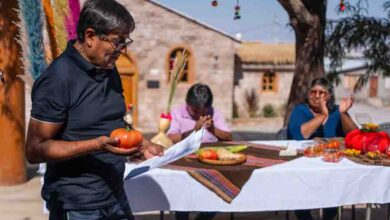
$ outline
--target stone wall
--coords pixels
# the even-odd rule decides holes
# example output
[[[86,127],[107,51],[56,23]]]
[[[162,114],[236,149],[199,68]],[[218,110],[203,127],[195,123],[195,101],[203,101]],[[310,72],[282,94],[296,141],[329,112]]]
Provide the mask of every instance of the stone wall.
[[[249,117],[249,116],[246,98],[246,93],[254,90],[258,97],[258,109],[257,115],[262,117],[262,110],[265,105],[271,104],[278,113],[283,113],[283,109],[286,105],[287,101],[289,95],[293,77],[293,65],[286,66],[276,65],[269,66],[260,64],[246,65],[244,63],[243,68],[242,78],[238,81],[238,85],[235,86],[234,95],[234,100],[238,107],[238,113],[239,117]],[[269,91],[265,92],[262,91],[262,79],[264,72],[271,69],[276,71],[277,75],[277,90],[274,92]]]

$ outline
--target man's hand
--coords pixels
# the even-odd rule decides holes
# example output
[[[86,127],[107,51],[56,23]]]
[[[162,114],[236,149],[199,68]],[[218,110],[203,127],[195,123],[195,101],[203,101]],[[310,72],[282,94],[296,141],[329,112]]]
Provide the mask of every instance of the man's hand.
[[[207,116],[200,116],[198,120],[196,122],[195,126],[195,130],[199,130],[203,127],[208,128],[212,128],[213,126],[213,121],[211,116],[209,115],[205,115]]]
[[[144,157],[147,159],[151,158],[155,156],[163,156],[164,153],[163,148],[162,146],[155,144],[151,142],[147,141],[142,147],[141,152],[142,152]]]
[[[204,127],[207,129],[212,129],[213,127],[214,126],[212,117],[209,115],[208,115],[204,117]]]
[[[326,117],[329,115],[329,111],[327,106],[327,102],[324,96],[321,96],[320,101],[320,110],[322,115]]]
[[[118,145],[119,139],[117,138],[111,138],[106,136],[102,136],[98,138],[97,137],[98,146],[99,150],[107,151],[113,153],[113,154],[122,155],[126,156],[131,155],[141,150],[141,146],[133,148],[127,149],[120,148],[115,146],[117,143]]]
[[[340,103],[339,106],[339,112],[342,113],[346,113],[352,106],[354,102],[354,96],[351,96],[347,98],[343,98]]]

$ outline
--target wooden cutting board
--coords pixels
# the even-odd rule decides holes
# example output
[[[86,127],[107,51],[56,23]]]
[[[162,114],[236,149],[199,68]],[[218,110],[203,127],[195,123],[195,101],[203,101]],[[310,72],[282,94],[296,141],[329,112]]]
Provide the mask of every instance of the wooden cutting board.
[[[344,156],[347,158],[355,162],[360,164],[371,165],[389,166],[390,166],[390,159],[372,159],[367,156],[368,155],[360,154],[362,155],[354,156]]]
[[[215,165],[229,166],[232,165],[239,165],[245,163],[247,158],[245,154],[239,153],[237,153],[235,154],[241,156],[237,159],[233,160],[215,160],[203,159],[198,157],[197,159],[201,162],[206,164]]]

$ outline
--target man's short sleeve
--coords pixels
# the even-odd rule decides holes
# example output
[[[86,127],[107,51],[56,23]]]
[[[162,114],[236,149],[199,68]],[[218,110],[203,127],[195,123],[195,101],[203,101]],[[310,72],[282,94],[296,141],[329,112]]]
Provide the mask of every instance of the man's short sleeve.
[[[45,72],[42,76],[37,79],[34,84],[31,95],[32,102],[31,117],[35,119],[47,122],[56,123],[60,123],[65,122],[67,116],[67,112],[69,103],[69,92],[64,83],[57,77],[52,73]]]
[[[214,113],[213,118],[214,126],[220,130],[227,132],[231,132],[231,130],[228,125],[227,125],[223,115],[219,110],[214,109]]]
[[[292,111],[292,113],[291,113],[288,125],[288,132],[287,130],[288,135],[288,139],[299,140],[305,140],[301,132],[301,128],[302,124],[303,124],[309,120],[307,117],[307,114],[303,105],[297,105]]]

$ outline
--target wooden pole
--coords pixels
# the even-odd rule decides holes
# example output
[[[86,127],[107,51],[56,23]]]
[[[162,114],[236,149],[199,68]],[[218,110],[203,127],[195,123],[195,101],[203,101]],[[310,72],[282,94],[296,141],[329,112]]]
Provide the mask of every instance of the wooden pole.
[[[16,40],[18,29],[14,23],[19,21],[16,10],[18,7],[17,0],[9,0],[5,3],[0,1],[0,68],[3,72],[4,80],[0,81],[0,185],[13,185],[22,183],[26,181],[26,171],[24,151],[25,131],[25,122],[24,85],[17,75],[22,73],[20,58],[20,47]]]

